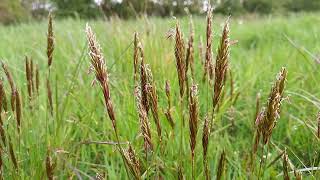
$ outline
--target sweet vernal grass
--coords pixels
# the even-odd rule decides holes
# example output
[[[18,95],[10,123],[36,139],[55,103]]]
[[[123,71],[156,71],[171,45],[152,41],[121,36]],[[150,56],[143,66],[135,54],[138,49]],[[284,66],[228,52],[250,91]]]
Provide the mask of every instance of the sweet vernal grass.
[[[243,21],[233,18],[222,23],[220,17],[209,11],[207,17],[193,17],[192,22],[187,23],[185,18],[180,18],[172,33],[172,39],[165,39],[164,34],[167,30],[166,21],[154,19],[148,20],[152,26],[145,25],[142,20],[124,22],[112,18],[107,29],[98,22],[89,22],[97,33],[97,38],[89,25],[83,33],[84,25],[71,20],[54,22],[50,14],[46,30],[39,28],[37,32],[47,33],[47,38],[32,40],[27,36],[23,37],[13,28],[17,39],[27,39],[31,43],[21,43],[15,51],[8,45],[5,49],[0,81],[0,177],[4,179],[24,179],[28,177],[55,179],[77,178],[90,179],[96,177],[108,179],[126,178],[135,179],[245,179],[292,178],[301,179],[318,178],[319,174],[316,169],[319,165],[318,146],[319,126],[319,117],[315,119],[317,109],[311,104],[318,102],[317,93],[311,94],[306,93],[317,92],[319,88],[315,82],[318,78],[317,66],[307,59],[304,64],[298,60],[300,56],[295,50],[285,46],[280,33],[284,23],[290,31],[289,35],[297,44],[305,31],[297,31],[296,26],[281,19],[269,20],[272,30],[267,23]],[[50,106],[50,95],[54,109],[54,113],[60,115],[61,110],[65,113],[61,121],[56,121],[56,116],[49,116],[48,132],[45,125],[45,114],[50,115],[53,110]],[[310,33],[306,38],[306,49],[316,46],[317,37]],[[91,64],[95,77],[95,84],[101,88],[90,87],[92,76],[87,74],[87,64]],[[317,32],[314,27],[300,18],[294,20],[287,18],[291,22],[298,22]],[[61,128],[52,138],[47,138],[57,122]],[[285,65],[274,81],[273,87],[270,83],[279,69]],[[317,17],[308,14],[309,22],[316,22]],[[25,44],[29,46],[21,53],[18,48]],[[136,29],[128,28],[139,23],[142,25]],[[70,72],[76,72],[70,83]],[[86,48],[84,48],[85,33],[87,37]],[[234,47],[234,39],[240,40]],[[252,118],[256,121],[252,130]],[[53,81],[54,76],[59,77],[57,81]],[[66,106],[58,106],[62,101]],[[5,30],[11,40],[10,32]],[[75,71],[73,64],[78,64]],[[252,27],[259,30],[253,32]],[[201,44],[201,36],[205,42]]]

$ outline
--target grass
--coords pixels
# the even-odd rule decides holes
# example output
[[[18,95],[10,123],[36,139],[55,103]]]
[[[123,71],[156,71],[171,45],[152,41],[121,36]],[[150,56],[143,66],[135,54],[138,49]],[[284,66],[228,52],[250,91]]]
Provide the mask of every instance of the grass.
[[[24,24],[6,27],[0,26],[1,41],[0,46],[0,58],[9,68],[21,96],[22,104],[21,133],[17,134],[15,118],[12,113],[8,113],[3,120],[6,134],[10,137],[17,161],[19,170],[16,172],[6,147],[0,146],[5,149],[2,154],[4,179],[43,179],[46,175],[46,160],[48,148],[52,163],[57,163],[53,173],[58,179],[75,178],[79,175],[85,178],[94,177],[97,173],[106,175],[111,179],[123,179],[127,177],[123,162],[116,146],[109,143],[102,145],[83,143],[89,141],[105,141],[116,142],[112,125],[106,112],[102,93],[97,84],[92,87],[93,74],[87,74],[90,63],[85,31],[85,20],[54,20],[55,46],[50,74],[50,80],[53,97],[53,117],[47,109],[47,98],[46,81],[48,70],[47,65],[46,42],[47,22]],[[273,131],[266,166],[285,149],[289,160],[297,170],[320,166],[320,146],[317,137],[317,114],[320,108],[320,75],[319,66],[306,51],[297,49],[288,39],[289,37],[297,46],[302,46],[316,56],[320,51],[320,21],[319,14],[297,14],[286,17],[281,16],[258,18],[231,18],[230,31],[231,40],[239,40],[237,44],[231,46],[230,66],[235,84],[235,91],[241,93],[233,107],[227,100],[221,105],[215,118],[214,129],[209,140],[208,161],[212,178],[216,177],[219,164],[225,163],[225,179],[246,179],[250,174],[248,169],[255,130],[253,125],[256,108],[256,94],[261,92],[261,103],[265,106],[273,81],[283,65],[288,71],[287,81],[284,96],[288,96],[289,100],[282,102],[280,119]],[[180,161],[184,164],[182,168],[184,174],[188,179],[192,176],[187,112],[182,141],[183,149],[179,157],[181,127],[180,126],[179,83],[177,76],[174,48],[174,40],[166,39],[167,30],[175,28],[176,20],[151,18],[128,21],[113,20],[109,22],[95,21],[88,22],[93,29],[102,48],[108,70],[110,90],[116,117],[120,142],[129,141],[140,158],[144,159],[143,142],[134,94],[133,53],[133,39],[135,30],[139,33],[144,49],[145,63],[149,64],[153,74],[154,83],[157,88],[159,113],[162,129],[164,148],[157,146],[157,128],[150,115],[150,120],[155,154],[141,164],[149,169],[141,175],[144,179],[156,172],[168,179],[177,178]],[[202,82],[204,66],[200,63],[198,46],[201,36],[205,44],[206,21],[205,17],[194,17],[195,81],[198,86],[199,117],[195,162],[195,179],[203,179],[203,165],[201,139],[205,115],[212,110],[211,91],[208,84]],[[34,63],[39,65],[40,81],[39,97],[34,97],[32,111],[28,106],[28,90],[25,75],[25,56],[32,57]],[[165,118],[164,112],[167,107],[165,84],[168,79],[170,83],[173,119],[177,124],[174,132]],[[215,59],[225,17],[213,17],[213,46]],[[269,167],[263,169],[262,178],[282,178],[282,161],[278,160]],[[189,32],[189,18],[181,18],[180,25],[186,42]],[[305,179],[318,179],[320,175],[319,171],[304,171],[302,174]],[[5,94],[10,95],[10,86],[4,77]],[[260,156],[253,165],[258,172]],[[227,81],[226,91],[230,86]],[[1,76],[6,77],[2,70]]]

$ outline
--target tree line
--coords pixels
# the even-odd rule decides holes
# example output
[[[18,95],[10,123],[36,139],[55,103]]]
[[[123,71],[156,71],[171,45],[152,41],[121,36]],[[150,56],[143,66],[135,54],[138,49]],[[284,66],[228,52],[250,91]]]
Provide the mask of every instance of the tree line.
[[[49,11],[54,11],[56,16],[61,17],[98,18],[116,16],[124,19],[133,18],[143,15],[164,17],[169,16],[175,16],[184,15],[188,13],[195,14],[203,14],[209,4],[215,9],[215,13],[238,15],[249,13],[267,14],[274,13],[280,13],[306,11],[316,11],[320,10],[320,0],[0,0],[0,22],[5,23],[9,23],[34,18],[38,19],[46,16]]]

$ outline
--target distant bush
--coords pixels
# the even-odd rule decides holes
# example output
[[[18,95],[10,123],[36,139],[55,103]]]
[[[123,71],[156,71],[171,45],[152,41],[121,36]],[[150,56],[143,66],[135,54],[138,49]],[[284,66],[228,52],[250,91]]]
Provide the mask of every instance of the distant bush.
[[[241,1],[237,0],[223,0],[225,1],[221,1],[220,4],[216,4],[215,10],[216,13],[220,13],[228,15],[237,15],[245,13],[245,10]],[[215,7],[215,4],[213,4],[214,5]]]
[[[299,11],[319,11],[320,9],[320,0],[291,0],[284,6],[290,11],[298,12]]]
[[[56,8],[57,9],[56,14],[56,15],[61,16],[74,16],[82,18],[93,18],[97,17],[101,15],[101,12],[94,0],[51,0]]]
[[[21,4],[19,0],[1,0],[0,3],[0,23],[7,24],[8,24],[15,22],[19,22],[28,19],[29,15],[27,11]]]

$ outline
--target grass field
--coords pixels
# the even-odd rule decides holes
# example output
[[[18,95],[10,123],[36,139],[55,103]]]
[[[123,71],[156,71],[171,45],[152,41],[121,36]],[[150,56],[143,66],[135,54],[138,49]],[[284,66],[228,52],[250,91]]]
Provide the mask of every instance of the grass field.
[[[320,145],[317,136],[317,114],[320,108],[320,76],[319,65],[312,56],[320,58],[320,14],[299,14],[285,17],[279,16],[258,18],[254,17],[238,18],[231,18],[230,31],[230,39],[239,41],[230,48],[230,70],[233,75],[234,94],[240,93],[237,100],[234,104],[228,100],[230,85],[228,78],[224,90],[226,95],[215,116],[208,152],[208,160],[211,177],[216,179],[220,155],[224,149],[226,156],[225,172],[222,179],[255,179],[259,176],[263,179],[283,179],[283,167],[282,158],[268,166],[285,148],[293,169],[301,171],[304,179],[320,179],[320,172],[313,168],[320,166]],[[11,142],[17,162],[17,171],[14,167],[10,153],[10,148],[1,141],[2,175],[4,179],[46,179],[46,158],[49,154],[56,166],[53,172],[57,179],[75,179],[80,176],[86,179],[94,178],[97,173],[106,175],[107,179],[126,179],[127,175],[123,161],[116,145],[87,144],[82,142],[103,141],[116,142],[113,128],[105,109],[103,95],[98,83],[92,87],[93,73],[89,74],[90,59],[85,30],[86,20],[54,20],[55,47],[50,77],[53,100],[53,115],[48,111],[46,80],[48,74],[46,50],[47,46],[47,22],[33,23],[5,27],[0,25],[0,58],[9,68],[22,99],[21,133],[16,132],[16,118],[11,111],[1,113],[6,140]],[[165,179],[177,179],[180,166],[186,179],[191,179],[192,173],[189,139],[188,108],[184,110],[186,124],[182,130],[180,112],[182,108],[179,102],[179,84],[177,76],[174,48],[175,44],[174,39],[166,39],[167,31],[175,27],[176,20],[152,18],[128,21],[114,20],[106,22],[102,21],[88,21],[95,33],[102,48],[109,74],[111,98],[113,103],[121,142],[130,142],[141,161],[141,179],[154,179],[158,177]],[[155,147],[146,161],[134,94],[133,57],[133,39],[135,30],[138,34],[145,52],[145,63],[150,64],[159,99],[159,113],[163,136],[162,145],[158,142],[156,126],[150,113],[152,141]],[[273,83],[282,67],[286,67],[288,71],[284,97],[281,108],[281,116],[273,132],[268,148],[264,148],[263,155],[260,147],[253,164],[253,168],[249,168],[252,147],[254,142],[256,103],[257,93],[261,92],[261,104],[265,107]],[[205,115],[212,110],[212,89],[208,83],[202,81],[203,69],[198,46],[202,36],[204,46],[206,41],[206,17],[194,17],[195,37],[195,81],[199,90],[199,126],[195,151],[195,179],[204,179],[201,138]],[[25,71],[25,56],[32,57],[34,63],[39,65],[40,83],[39,96],[34,96],[29,103]],[[165,80],[170,81],[173,119],[177,124],[173,131],[163,113],[167,105],[165,87]],[[213,61],[215,59],[225,17],[213,17]],[[189,18],[178,18],[186,41],[189,35]],[[4,72],[1,70],[6,94],[10,96],[10,87]],[[265,162],[260,169],[260,158],[266,155]],[[289,167],[290,177],[294,178],[294,174]]]

